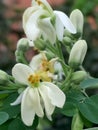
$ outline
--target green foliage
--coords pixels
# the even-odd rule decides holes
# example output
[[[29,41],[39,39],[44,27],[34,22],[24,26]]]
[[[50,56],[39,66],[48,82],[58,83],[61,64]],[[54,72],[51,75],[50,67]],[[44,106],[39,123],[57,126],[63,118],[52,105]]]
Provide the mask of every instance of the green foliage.
[[[98,3],[98,1],[96,0],[92,1],[86,0],[87,1],[83,0],[75,0],[73,7],[74,9],[78,8],[79,9],[85,14],[86,14],[90,13],[93,9]]]
[[[15,106],[11,106],[10,103],[14,102],[18,95],[19,94],[15,93],[13,94],[12,94],[6,99],[5,100],[3,103],[3,105],[1,109],[1,111],[5,111],[7,114],[8,112],[9,118],[10,119],[17,116],[20,112],[20,105]]]
[[[74,104],[70,102],[66,102],[66,103],[63,108],[61,112],[63,112],[61,113],[67,116],[73,116],[76,112],[77,114],[77,109],[75,105]]]
[[[78,107],[83,116],[89,120],[90,121],[96,124],[98,124],[98,95],[93,95],[95,96],[92,96],[88,98],[86,98],[83,102],[79,102],[78,105]]]
[[[33,125],[29,127],[25,126],[19,117],[15,119],[11,121],[11,122],[8,127],[8,130],[35,130],[38,124],[38,118],[36,117],[34,121],[34,124]]]
[[[96,78],[89,78],[85,80],[80,83],[80,87],[84,89],[91,88],[91,89],[98,88],[98,79]]]
[[[21,120],[20,117],[17,117],[17,118],[9,120],[3,124],[1,125],[0,126],[0,130],[35,130],[38,124],[38,117],[35,117],[34,124],[30,127],[25,126]]]
[[[68,92],[67,95],[67,100],[65,105],[61,112],[65,115],[69,116],[73,116],[77,115],[78,110],[79,110],[81,114],[80,115],[81,118],[85,126],[89,127],[92,126],[92,123],[98,124],[98,95],[94,95],[90,97],[85,97],[80,91],[76,90],[72,90]]]
[[[7,121],[9,117],[9,115],[5,112],[1,111],[3,112],[0,112],[0,125],[1,125]]]
[[[79,101],[84,100],[85,96],[78,90],[71,90],[65,95],[67,96],[67,100],[62,110],[61,111],[64,115],[68,116],[72,116],[78,112],[77,106],[78,102],[81,102]]]

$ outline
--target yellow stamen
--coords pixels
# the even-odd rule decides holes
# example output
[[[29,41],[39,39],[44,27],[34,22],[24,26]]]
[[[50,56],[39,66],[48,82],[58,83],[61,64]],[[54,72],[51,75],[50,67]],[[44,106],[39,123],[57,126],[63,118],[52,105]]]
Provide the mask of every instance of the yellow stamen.
[[[32,74],[34,75],[30,75],[28,78],[29,83],[34,86],[34,85],[39,83],[40,81],[40,76],[37,74]]]
[[[42,68],[44,71],[48,71],[49,69],[49,64],[48,66],[49,62],[45,59],[43,59],[42,64],[41,63],[42,67]]]
[[[43,4],[42,3],[40,0],[36,0],[36,1],[38,4],[39,5]]]
[[[50,73],[54,73],[54,64],[53,63],[48,61],[47,59],[43,59],[42,61],[41,68],[43,71],[49,71]]]

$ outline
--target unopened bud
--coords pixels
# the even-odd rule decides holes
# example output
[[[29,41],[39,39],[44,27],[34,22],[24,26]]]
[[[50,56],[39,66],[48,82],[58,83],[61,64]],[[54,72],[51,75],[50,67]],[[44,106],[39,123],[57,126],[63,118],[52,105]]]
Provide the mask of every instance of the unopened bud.
[[[71,81],[76,83],[80,83],[80,82],[88,77],[87,73],[84,71],[77,71],[73,73],[72,76]]]
[[[34,42],[35,47],[40,50],[44,50],[45,48],[45,41],[39,38],[40,39],[38,39],[35,41]]]
[[[0,71],[0,84],[4,84],[8,82],[9,78],[7,73],[1,70]]]
[[[78,33],[82,33],[83,32],[83,28],[84,20],[82,12],[78,9],[75,9],[75,11],[74,9],[70,15],[70,19],[75,27]]]
[[[25,51],[28,50],[29,46],[29,43],[27,38],[23,38],[19,40],[17,44],[17,50],[21,51]]]
[[[15,52],[16,60],[18,62],[20,62],[21,59],[20,54],[22,52],[17,49]]]
[[[51,51],[45,51],[45,54],[48,60],[50,60],[55,57],[55,53],[54,55]]]
[[[82,65],[84,59],[87,51],[87,44],[85,40],[78,40],[73,46],[71,50],[68,63],[69,63],[69,64],[72,68],[76,68],[80,66],[81,65]]]
[[[65,36],[63,39],[63,43],[67,45],[70,45],[72,41],[70,37]]]

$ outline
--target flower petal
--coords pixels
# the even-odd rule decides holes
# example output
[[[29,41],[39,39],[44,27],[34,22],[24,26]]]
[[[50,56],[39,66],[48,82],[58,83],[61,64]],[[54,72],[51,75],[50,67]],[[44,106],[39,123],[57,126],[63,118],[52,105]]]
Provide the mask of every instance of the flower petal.
[[[47,86],[48,90],[47,88],[48,92],[48,95],[50,99],[52,104],[58,107],[62,108],[64,104],[66,99],[65,95],[55,84],[48,82],[43,82],[44,85]]]
[[[35,71],[39,69],[40,64],[42,61],[43,57],[42,53],[39,54],[34,56],[31,61],[29,65],[32,69],[33,70]]]
[[[54,13],[56,16],[57,17],[60,19],[66,29],[70,32],[74,34],[76,33],[76,30],[70,19],[69,19],[67,15],[60,11],[54,11]]]
[[[52,15],[53,11],[51,7],[47,1],[48,0],[40,0],[44,5],[48,11],[49,11]]]
[[[30,47],[34,47],[34,42],[32,40],[28,40],[29,45]]]
[[[43,37],[45,40],[49,40],[51,44],[52,43],[55,43],[56,39],[56,34],[55,29],[52,24],[50,20],[50,17],[42,19],[41,18],[38,22],[38,26],[41,30],[43,35]]]
[[[23,84],[28,85],[28,83],[27,79],[29,75],[33,73],[33,72],[30,67],[24,64],[18,63],[13,67],[12,72],[13,77],[17,80],[15,81],[17,81]]]
[[[47,1],[48,0],[38,0],[38,2],[42,3],[44,5],[45,9],[47,9],[52,15],[53,11],[51,7]],[[33,7],[34,6],[36,5],[36,1],[34,0],[32,2]],[[38,3],[37,5],[39,5]],[[40,5],[41,5],[41,4],[40,3]],[[42,5],[42,7],[43,7],[43,6]]]
[[[58,38],[58,40],[62,41],[64,32],[64,26],[59,17],[58,16],[57,14],[56,16],[55,27],[57,36]]]
[[[28,38],[29,39],[33,42],[34,41],[41,36],[41,33],[38,27],[37,28],[37,24],[36,26],[31,20],[27,22],[25,30],[25,33]]]
[[[39,9],[39,6],[36,6],[32,7],[28,7],[25,11],[23,15],[23,28],[25,29],[26,24],[29,18],[32,14],[33,13]]]
[[[11,103],[11,106],[13,106],[17,105],[21,103],[24,91],[23,91],[13,103]]]
[[[39,28],[38,27],[37,23],[40,16],[42,15],[46,15],[47,17],[48,13],[47,15],[47,11],[45,11],[40,8],[41,9],[36,10],[38,11],[33,12],[31,16],[28,18],[27,22],[25,22],[25,24],[24,29],[27,36],[30,40],[34,41],[41,36],[41,32]]]
[[[23,121],[25,125],[30,126],[33,124],[34,119],[35,115],[35,111],[33,109],[33,105],[31,101],[31,98],[29,94],[30,87],[27,87],[25,91],[24,92],[21,104],[21,116]]]
[[[55,107],[51,102],[51,101],[48,96],[47,85],[46,87],[43,83],[42,86],[41,84],[39,88],[38,88],[43,101],[46,113],[47,116],[49,120],[51,120],[51,116],[55,108]]]
[[[39,117],[43,117],[44,115],[42,107],[40,101],[40,97],[38,92],[38,88],[30,88],[29,91],[30,98],[32,106],[32,108]]]

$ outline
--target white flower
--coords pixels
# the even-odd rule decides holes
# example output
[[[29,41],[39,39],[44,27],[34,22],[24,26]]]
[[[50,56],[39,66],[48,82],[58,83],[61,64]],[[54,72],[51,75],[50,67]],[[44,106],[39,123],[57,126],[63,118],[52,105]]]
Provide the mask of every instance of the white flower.
[[[51,43],[55,43],[56,41],[56,35],[58,39],[58,40],[62,41],[64,32],[64,28],[66,28],[69,32],[74,33],[76,33],[76,29],[75,28],[71,22],[67,15],[60,11],[53,11],[51,7],[47,1],[45,0],[33,0],[32,5],[32,7],[30,7],[24,12],[23,19],[23,27],[26,34],[29,39],[33,42],[38,38],[42,36],[45,40],[49,40]],[[54,16],[55,17],[54,24],[53,26],[53,23],[51,21],[51,20]]]
[[[59,78],[59,80],[61,80],[63,75],[63,70],[61,65],[58,61],[57,62],[58,58],[53,58],[50,60],[48,60],[45,54],[46,53],[40,53],[36,55],[32,58],[32,59],[29,65],[32,69],[34,71],[36,71],[40,69],[40,70],[44,71],[48,71],[48,72],[53,79],[56,80]]]
[[[48,15],[51,15],[47,12],[48,11],[41,8],[37,8],[37,10],[34,9],[37,7],[30,7],[24,12],[23,19],[23,27],[26,34],[29,39],[33,42],[42,35],[45,40],[49,40],[52,44],[53,43],[56,41],[56,36],[55,29],[52,24],[51,21],[51,17]],[[46,18],[41,18],[41,16],[43,16]]]
[[[28,126],[31,126],[33,123],[35,115],[36,114],[37,116],[42,118],[44,115],[44,110],[45,108],[45,112],[49,120],[50,119],[51,121],[51,116],[54,111],[55,107],[56,106],[62,108],[65,102],[65,94],[54,84],[50,82],[47,82],[42,76],[41,78],[42,73],[35,73],[29,66],[19,63],[15,65],[12,70],[12,74],[15,79],[22,84],[28,85],[27,86],[27,87],[20,95],[16,100],[15,102],[10,105],[16,105],[20,103],[21,101],[21,116],[24,123],[25,124]]]
[[[55,25],[57,36],[60,41],[62,41],[64,32],[64,28],[65,28],[71,33],[75,34],[76,32],[76,30],[70,19],[69,19],[67,15],[60,11],[54,11],[54,13],[56,17]]]
[[[36,71],[40,69],[40,70],[45,71],[49,71],[50,73],[54,73],[55,69],[54,66],[58,58],[53,58],[50,60],[48,60],[44,52],[43,52],[41,53],[40,53],[34,56],[31,61],[29,65],[32,69],[34,71]]]

